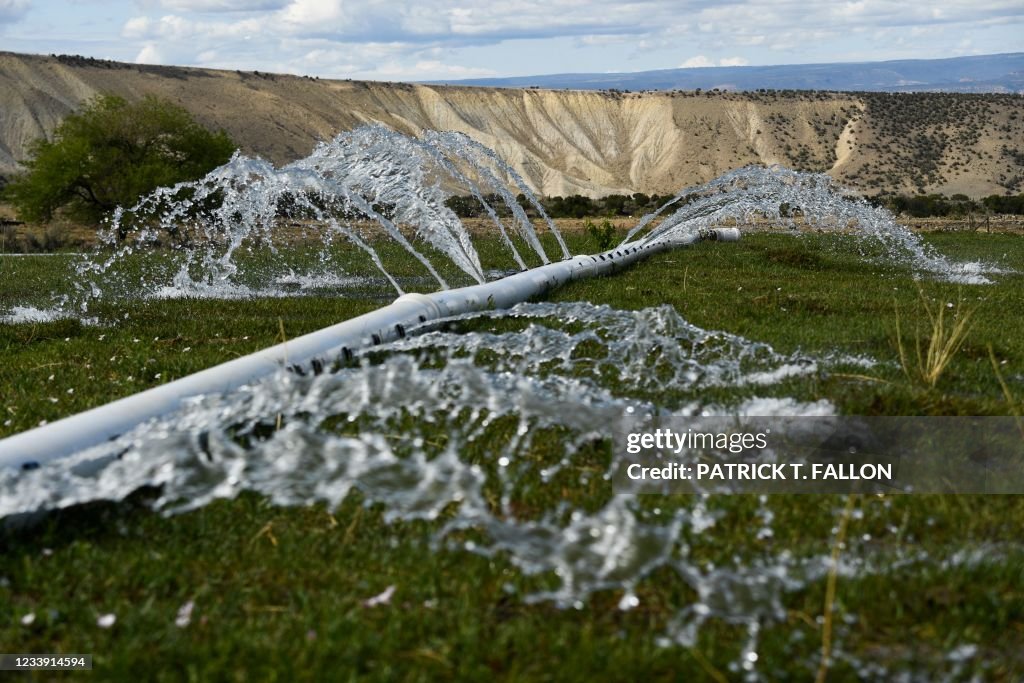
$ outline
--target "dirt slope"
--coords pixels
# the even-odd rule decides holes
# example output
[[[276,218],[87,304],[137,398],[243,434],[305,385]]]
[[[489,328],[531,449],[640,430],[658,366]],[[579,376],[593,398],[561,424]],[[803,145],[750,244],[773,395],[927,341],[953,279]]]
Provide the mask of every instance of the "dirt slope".
[[[871,194],[880,190],[961,192],[973,196],[1024,190],[1024,98],[1018,95],[890,94],[797,92],[727,93],[556,91],[432,86],[311,79],[307,77],[127,64],[71,57],[50,57],[0,53],[0,176],[13,173],[33,138],[50,134],[59,120],[97,92],[110,92],[132,99],[151,93],[179,102],[207,126],[226,129],[243,149],[282,164],[308,154],[316,141],[373,120],[411,134],[423,129],[459,130],[498,150],[542,195],[671,192],[749,163],[774,163],[828,173]]]

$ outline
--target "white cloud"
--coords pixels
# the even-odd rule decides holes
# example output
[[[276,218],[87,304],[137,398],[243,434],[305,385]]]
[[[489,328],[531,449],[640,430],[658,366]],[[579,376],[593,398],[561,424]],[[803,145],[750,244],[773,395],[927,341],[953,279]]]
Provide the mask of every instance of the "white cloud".
[[[631,36],[677,29],[681,23],[671,3],[660,0],[651,4],[659,8],[653,18],[637,12],[635,5],[602,0],[595,3],[582,3],[577,0],[521,0],[505,3],[475,1],[463,2],[456,6],[449,0],[394,1],[374,0],[293,0],[277,3],[267,0],[265,4],[276,7],[275,11],[252,12],[271,33],[331,37],[336,39],[416,42],[447,41],[480,43],[525,38],[601,36]],[[165,7],[202,6],[204,11],[223,5],[257,7],[262,2],[235,0],[162,0]]]
[[[182,42],[196,40],[213,42],[233,38],[245,38],[252,35],[269,34],[273,31],[264,18],[248,18],[230,22],[216,21],[209,22],[201,21],[194,21],[180,15],[166,15],[156,20],[145,17],[138,17],[127,20],[122,29],[122,35],[126,37],[151,40],[157,38],[166,41]]]
[[[0,24],[5,23],[12,23],[20,20],[29,9],[29,4],[27,0],[0,0]]]
[[[495,76],[496,72],[490,69],[446,64],[439,60],[421,60],[413,67],[416,73],[423,74],[422,78],[451,78],[456,79]]]
[[[152,43],[147,43],[138,54],[134,61],[139,64],[161,64],[165,63],[162,55],[156,44]]]
[[[993,45],[984,32],[1024,30],[1024,13],[1019,0],[944,0],[939,13],[932,5],[893,0],[828,0],[819,3],[791,0],[646,0],[642,2],[560,0],[349,0],[135,0],[136,16],[121,19],[121,41],[108,43],[131,54],[151,48],[177,63],[264,70],[280,69],[320,75],[364,77],[387,73],[389,78],[456,78],[461,71],[472,76],[486,68],[525,74],[557,71],[589,61],[594,72],[637,65],[641,68],[661,68],[689,54],[682,68],[850,59],[882,59],[902,56],[941,57],[962,37],[974,38],[974,45]],[[0,22],[25,14],[29,0],[0,0]]]
[[[122,28],[122,36],[129,38],[137,38],[146,36],[150,32],[152,24],[151,20],[146,16],[129,18]]]
[[[191,11],[200,12],[231,12],[246,11],[250,12],[280,9],[288,5],[290,0],[161,0],[160,4],[165,8],[185,12]]]
[[[704,55],[698,55],[688,59],[679,65],[679,68],[698,68],[715,66],[715,63]]]
[[[698,55],[688,59],[678,66],[681,68],[699,68],[721,66],[743,66],[749,64],[748,60],[742,57],[737,56],[724,58],[720,58],[717,63],[713,60],[703,55]]]
[[[764,44],[766,40],[766,36],[761,34],[756,35],[741,35],[735,36],[734,40],[736,44],[747,46],[755,46]]]
[[[578,40],[579,44],[585,46],[598,46],[619,45],[625,43],[630,43],[635,42],[635,37],[631,36],[619,35],[597,34],[599,35],[589,35],[581,36]]]
[[[335,24],[354,19],[352,15],[346,16],[343,12],[340,0],[294,0],[283,9],[280,17],[283,22],[300,29],[305,28],[313,29],[335,28]]]

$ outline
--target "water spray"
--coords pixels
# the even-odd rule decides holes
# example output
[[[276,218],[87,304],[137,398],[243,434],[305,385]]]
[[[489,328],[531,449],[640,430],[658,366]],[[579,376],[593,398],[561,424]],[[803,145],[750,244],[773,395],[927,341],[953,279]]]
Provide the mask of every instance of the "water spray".
[[[393,284],[399,298],[378,310],[100,407],[0,441],[0,522],[17,524],[42,512],[100,500],[119,501],[146,486],[156,493],[147,503],[166,513],[183,513],[247,491],[284,506],[323,504],[332,512],[356,489],[366,504],[381,505],[385,521],[429,521],[431,547],[501,558],[525,576],[556,577],[521,600],[581,608],[594,593],[622,594],[617,609],[630,610],[642,603],[638,587],[654,575],[671,575],[695,596],[676,605],[657,643],[693,649],[711,619],[747,631],[736,661],[727,669],[755,681],[762,627],[789,621],[787,596],[823,579],[829,559],[771,550],[773,512],[763,495],[753,518],[744,504],[742,523],[754,522],[758,550],[752,559],[712,565],[699,543],[717,544],[711,530],[721,512],[702,495],[679,509],[652,510],[633,495],[594,495],[580,508],[556,494],[553,508],[523,515],[519,490],[576,476],[583,486],[612,474],[621,456],[614,453],[605,471],[592,466],[592,445],[623,421],[655,415],[727,417],[836,415],[836,407],[824,399],[810,403],[771,395],[782,381],[816,375],[821,369],[874,362],[860,357],[781,355],[767,343],[692,326],[670,305],[630,312],[587,303],[523,303],[567,282],[614,273],[652,254],[704,240],[735,241],[741,232],[720,226],[758,224],[854,234],[883,247],[887,261],[908,263],[915,271],[958,282],[981,282],[987,267],[950,263],[876,207],[841,195],[827,176],[751,167],[684,191],[635,226],[620,246],[598,254],[569,258],[554,224],[547,225],[566,258],[552,264],[510,192],[486,192],[512,177],[495,157],[459,136],[440,134],[418,141],[373,127],[324,144],[309,158],[280,169],[242,156],[188,189],[192,200],[177,201],[175,187],[159,191],[136,239],[117,243],[79,268],[80,296],[62,300],[53,314],[83,316],[92,301],[121,296],[124,307],[153,296],[282,295],[282,290],[254,290],[237,255],[252,244],[273,246],[282,198],[300,208],[325,242],[316,267],[336,277],[343,272],[326,248],[334,236],[351,240]],[[405,294],[352,217],[378,229],[418,261],[420,254],[398,228],[447,257],[475,285],[427,294]],[[469,186],[522,272],[490,282],[466,229],[445,204],[438,177]],[[442,332],[433,321],[500,318],[518,330]],[[165,247],[172,230],[191,231],[195,238],[182,255]],[[880,678],[885,669],[869,669],[836,646],[832,652],[867,678]],[[159,256],[153,273],[162,280],[139,278],[135,266],[150,253]],[[216,214],[196,222],[196,201],[218,198]],[[893,564],[883,559],[878,566],[851,565],[857,576],[875,576]],[[709,389],[728,389],[725,404],[706,399]],[[373,362],[348,362],[364,350],[376,348]],[[545,264],[528,271],[512,239],[532,262]],[[291,266],[282,252],[271,267]],[[527,190],[521,197],[544,217]]]
[[[421,141],[378,126],[367,126],[321,144],[310,156],[281,168],[239,154],[201,180],[156,191],[123,214],[119,209],[110,232],[115,235],[125,214],[143,217],[136,239],[116,244],[111,256],[91,259],[78,268],[79,299],[65,299],[58,313],[78,315],[87,311],[91,300],[123,290],[131,298],[158,296],[167,289],[179,296],[208,291],[223,296],[232,286],[252,294],[239,278],[242,263],[235,258],[246,243],[273,243],[283,205],[322,229],[321,266],[332,271],[326,248],[337,235],[362,249],[400,295],[392,304],[358,317],[88,411],[0,441],[0,467],[33,468],[115,438],[156,417],[173,413],[194,397],[229,392],[287,367],[296,373],[319,372],[361,350],[413,335],[424,323],[489,309],[506,309],[570,281],[610,273],[651,254],[703,240],[737,240],[740,230],[719,226],[751,224],[761,220],[795,229],[794,211],[805,229],[839,233],[852,231],[881,245],[890,259],[907,261],[917,270],[958,282],[987,283],[981,264],[954,264],[930,249],[885,210],[844,194],[828,176],[759,166],[735,170],[699,187],[684,190],[633,227],[619,247],[597,254],[570,258],[565,243],[524,180],[492,151],[457,133],[428,133]],[[445,203],[444,183],[467,187],[484,208],[522,272],[489,283],[467,229]],[[368,221],[427,269],[443,290],[430,294],[405,294],[376,251],[349,222],[354,215]],[[138,251],[157,246],[180,231],[194,234],[171,286],[122,267]],[[451,290],[434,266],[399,229],[413,229],[414,237],[447,257],[463,274],[479,284]],[[522,198],[546,223],[566,259],[552,264],[519,200],[504,186],[507,181],[522,190]],[[544,265],[529,270],[512,240],[512,234]],[[512,221],[508,231],[490,202],[501,202]]]
[[[711,228],[655,241],[633,241],[599,254],[579,256],[511,275],[492,282],[427,294],[412,293],[399,296],[393,303],[380,309],[116,401],[10,437],[0,441],[0,466],[30,469],[114,439],[142,423],[177,410],[191,398],[205,394],[225,393],[285,368],[297,373],[322,372],[336,361],[350,358],[359,350],[403,338],[423,324],[452,316],[490,309],[506,309],[572,281],[613,273],[653,254],[702,241],[738,241],[741,232],[735,228]]]

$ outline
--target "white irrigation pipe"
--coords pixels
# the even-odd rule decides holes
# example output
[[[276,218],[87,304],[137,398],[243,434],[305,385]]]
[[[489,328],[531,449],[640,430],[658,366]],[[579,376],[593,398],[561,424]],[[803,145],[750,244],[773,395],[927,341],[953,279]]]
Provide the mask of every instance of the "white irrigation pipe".
[[[223,393],[271,374],[283,366],[302,368],[309,365],[315,373],[322,371],[326,360],[350,356],[354,350],[404,337],[407,330],[426,322],[464,313],[494,308],[503,309],[537,296],[567,282],[615,271],[651,254],[678,246],[685,246],[704,239],[735,242],[740,236],[736,228],[720,228],[652,244],[632,242],[597,255],[583,256],[539,267],[484,284],[427,294],[405,294],[383,308],[266,349],[40,427],[0,440],[0,467],[32,468],[113,439],[146,421],[178,410],[186,399],[203,394]]]

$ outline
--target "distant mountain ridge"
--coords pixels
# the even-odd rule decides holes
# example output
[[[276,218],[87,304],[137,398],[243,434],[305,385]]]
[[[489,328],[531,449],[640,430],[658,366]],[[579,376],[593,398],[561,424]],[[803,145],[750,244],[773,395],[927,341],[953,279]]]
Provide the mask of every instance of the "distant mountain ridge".
[[[442,84],[496,87],[595,90],[681,90],[710,89],[750,91],[766,88],[780,90],[817,90],[855,92],[909,92],[1024,93],[1024,52],[922,60],[763,66],[734,66],[683,68],[624,73],[573,73],[500,78],[482,78],[431,82]]]
[[[268,73],[122,63],[71,55],[47,56],[0,52],[0,181],[17,171],[35,139],[50,136],[61,120],[98,93],[111,93],[133,101],[150,94],[180,103],[206,127],[225,129],[243,151],[282,164],[308,155],[317,142],[372,121],[415,136],[425,129],[460,131],[495,150],[538,192],[546,196],[672,193],[748,164],[778,164],[800,170],[823,172],[868,195],[880,192],[964,194],[972,197],[1024,192],[1024,94],[839,92],[776,90],[762,92],[684,91],[638,92],[493,88],[334,80]]]

